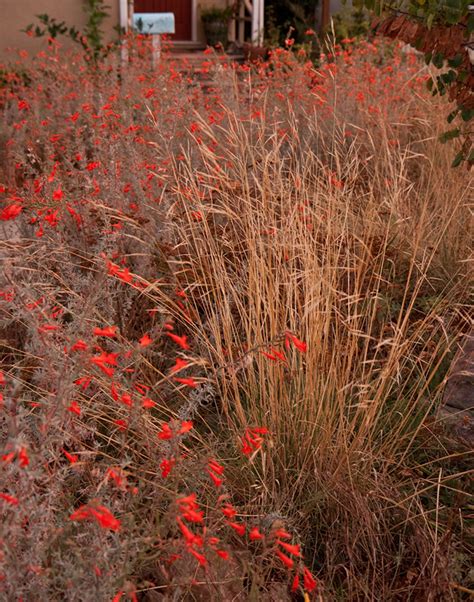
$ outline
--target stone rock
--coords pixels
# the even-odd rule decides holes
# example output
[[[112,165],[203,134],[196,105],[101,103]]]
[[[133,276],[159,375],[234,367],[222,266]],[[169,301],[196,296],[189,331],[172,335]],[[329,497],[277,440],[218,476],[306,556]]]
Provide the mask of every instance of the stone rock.
[[[441,416],[446,420],[446,424],[452,428],[454,434],[465,443],[470,446],[474,446],[474,328],[465,338],[465,339],[451,367],[444,393],[443,406],[440,411]]]

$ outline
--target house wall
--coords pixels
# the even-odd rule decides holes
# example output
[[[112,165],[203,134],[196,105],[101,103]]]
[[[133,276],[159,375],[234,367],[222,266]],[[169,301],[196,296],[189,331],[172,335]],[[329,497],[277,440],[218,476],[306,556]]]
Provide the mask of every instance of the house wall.
[[[18,56],[12,51],[17,49],[26,50],[32,56],[47,45],[45,38],[39,38],[30,37],[20,31],[32,23],[37,24],[36,14],[46,14],[60,21],[65,21],[68,26],[73,26],[80,30],[85,26],[87,18],[83,8],[83,0],[0,0],[0,62]],[[119,10],[120,0],[106,0],[109,7],[109,16],[103,24],[103,28],[107,39],[113,39],[117,34],[113,28],[120,23],[120,14]],[[199,42],[205,42],[204,32],[199,17],[200,9],[215,6],[223,8],[231,4],[233,0],[196,0],[197,10],[197,37]],[[74,44],[65,37],[60,36],[59,40],[65,47],[70,47]]]
[[[35,14],[46,14],[60,21],[64,21],[70,26],[74,26],[80,30],[86,24],[86,15],[83,9],[83,0],[0,0],[0,60],[6,60],[10,54],[7,48],[24,49],[31,53],[39,51],[45,44],[45,38],[35,39],[28,36],[20,31],[31,23],[36,23]],[[110,7],[109,16],[102,26],[106,35],[110,40],[117,34],[112,28],[119,23],[119,0],[108,0],[107,3]],[[61,42],[67,45],[73,44],[61,36]]]

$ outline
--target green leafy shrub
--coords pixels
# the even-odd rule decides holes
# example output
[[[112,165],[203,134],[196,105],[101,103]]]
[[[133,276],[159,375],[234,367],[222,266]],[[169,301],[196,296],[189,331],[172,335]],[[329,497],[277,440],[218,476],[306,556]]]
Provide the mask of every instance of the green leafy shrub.
[[[358,7],[364,7],[375,12],[377,16],[373,23],[374,30],[379,34],[404,41],[425,55],[426,64],[433,66],[436,70],[427,85],[434,95],[445,95],[457,107],[448,115],[448,123],[457,120],[459,126],[442,135],[443,142],[457,138],[461,141],[460,149],[453,162],[454,167],[465,161],[470,168],[474,163],[473,137],[471,122],[474,115],[474,73],[471,55],[474,29],[474,13],[470,7],[470,0],[448,0],[441,2],[434,2],[423,0],[396,0],[392,2],[385,2],[381,0],[355,0],[354,5]]]
[[[81,32],[73,26],[68,26],[65,21],[59,21],[55,18],[51,17],[47,14],[40,14],[36,16],[42,26],[38,25],[30,24],[23,31],[29,35],[36,37],[42,37],[47,36],[49,40],[53,40],[60,36],[65,36],[82,46],[88,60],[95,63],[99,60],[105,58],[113,48],[115,44],[106,44],[104,38],[104,33],[101,28],[104,21],[109,15],[109,8],[104,2],[104,0],[84,0],[84,9],[87,15],[87,21],[83,31]]]

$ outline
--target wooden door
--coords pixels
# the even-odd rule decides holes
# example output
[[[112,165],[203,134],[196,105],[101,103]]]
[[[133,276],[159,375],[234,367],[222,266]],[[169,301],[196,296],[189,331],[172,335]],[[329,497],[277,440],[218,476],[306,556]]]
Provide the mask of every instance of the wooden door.
[[[170,37],[176,40],[192,40],[192,0],[134,0],[134,13],[172,12],[175,16],[175,34]]]

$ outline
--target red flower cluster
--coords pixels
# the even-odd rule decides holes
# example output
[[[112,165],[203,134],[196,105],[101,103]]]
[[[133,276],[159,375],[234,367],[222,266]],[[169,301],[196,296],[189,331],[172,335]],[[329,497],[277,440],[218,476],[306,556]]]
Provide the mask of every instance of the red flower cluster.
[[[190,431],[193,427],[193,421],[182,421],[180,427],[176,429],[171,427],[169,423],[162,423],[161,430],[158,434],[158,438],[161,440],[170,440],[179,435],[185,434]]]
[[[187,551],[197,559],[200,566],[206,566],[208,561],[204,553],[197,550],[197,548],[202,550],[206,544],[221,558],[225,560],[229,560],[229,553],[219,547],[220,540],[216,537],[207,537],[206,529],[204,527],[202,535],[194,533],[185,523],[185,520],[192,523],[203,523],[204,519],[203,512],[200,510],[196,500],[197,498],[196,493],[177,499],[178,508],[180,515],[176,519],[185,543]]]
[[[288,350],[290,348],[290,344],[294,345],[296,349],[303,353],[307,351],[307,344],[296,337],[296,336],[289,332],[287,332],[285,336],[285,345]]]
[[[22,206],[16,203],[13,203],[3,208],[0,212],[0,221],[6,221],[14,219],[21,213],[23,209]]]
[[[95,520],[101,528],[113,531],[119,531],[121,526],[120,521],[114,517],[112,513],[105,507],[101,505],[94,506],[90,505],[82,505],[68,517],[73,521]]]
[[[261,448],[264,439],[262,435],[268,434],[268,430],[264,427],[253,427],[251,428],[247,428],[242,438],[242,453],[246,455],[251,455],[255,451]]]
[[[208,462],[208,469],[207,471],[210,477],[214,484],[217,488],[221,486],[223,482],[222,476],[224,472],[224,467],[215,460],[211,458]]]

